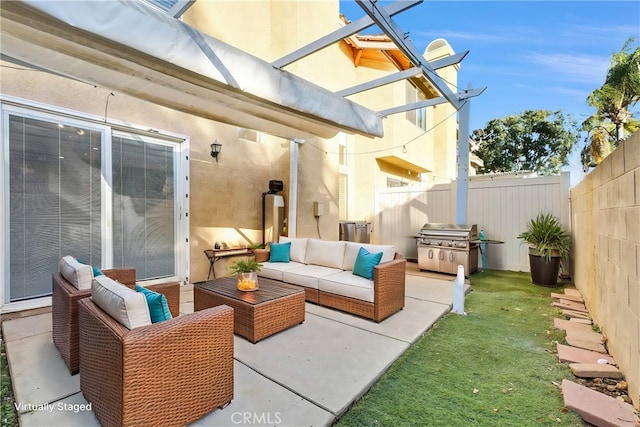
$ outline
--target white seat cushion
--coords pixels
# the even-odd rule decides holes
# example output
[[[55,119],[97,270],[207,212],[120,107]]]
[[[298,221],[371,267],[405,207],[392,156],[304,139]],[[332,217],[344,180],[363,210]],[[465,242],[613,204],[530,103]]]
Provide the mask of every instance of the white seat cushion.
[[[383,254],[380,264],[394,260],[395,252],[394,245],[380,245],[350,242],[346,242],[345,253],[343,263],[340,267],[344,270],[351,271],[356,260],[360,248],[362,247],[370,253],[372,254],[382,252]]]
[[[272,263],[270,262],[266,262],[262,263],[262,269],[258,272],[258,276],[267,278],[275,280],[283,281],[283,272],[289,270],[304,266],[304,264],[297,262],[292,261],[287,263],[277,262]]]
[[[305,261],[306,264],[311,264],[333,268],[341,269],[343,264],[345,251],[345,241],[326,241],[315,239],[308,239],[307,250]]]
[[[132,329],[142,326],[151,325],[151,320],[148,305],[144,294],[131,289],[126,286],[115,281],[106,276],[99,276],[93,279],[92,286],[92,299],[95,304],[117,321],[127,328]]]
[[[301,267],[289,270],[283,272],[283,281],[289,283],[314,289],[318,289],[318,279],[322,277],[335,274],[341,272],[339,269],[315,265],[304,265]]]
[[[284,236],[280,236],[279,243],[284,243],[291,242],[290,253],[290,260],[296,262],[305,263],[305,259],[306,255],[308,239],[306,238],[292,238]]]
[[[368,302],[374,302],[374,282],[363,277],[355,275],[350,271],[341,271],[339,273],[323,277],[319,279],[319,291],[327,292]]]
[[[59,264],[59,271],[62,276],[77,289],[90,289],[92,285],[93,275],[93,271],[92,266],[81,263],[71,256],[67,255],[60,259]]]

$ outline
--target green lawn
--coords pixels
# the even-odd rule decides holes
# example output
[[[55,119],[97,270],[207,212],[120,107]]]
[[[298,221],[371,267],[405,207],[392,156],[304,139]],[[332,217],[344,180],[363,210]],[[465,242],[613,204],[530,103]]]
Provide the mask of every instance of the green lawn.
[[[555,353],[556,341],[564,342],[564,332],[553,329],[553,318],[559,313],[551,306],[550,289],[532,285],[528,273],[489,270],[471,275],[472,291],[465,299],[466,316],[450,314],[443,318],[397,361],[383,377],[339,422],[341,426],[584,426],[581,418],[573,412],[565,410],[559,385],[563,378],[573,378],[568,366],[559,362]]]
[[[552,320],[558,313],[551,305],[550,289],[538,287],[531,284],[529,274],[493,270],[471,275],[472,291],[465,299],[466,316],[449,314],[428,331],[339,422],[341,426],[584,426],[582,419],[572,412],[563,410],[563,400],[558,386],[563,378],[573,378],[567,366],[559,362],[555,353],[555,341],[564,342],[564,333],[553,328]],[[1,426],[17,426],[4,346],[2,342],[1,361]]]
[[[14,405],[13,394],[5,350],[5,345],[0,334],[0,396],[1,400],[0,407],[0,426],[5,427],[11,427],[18,426],[17,418]]]

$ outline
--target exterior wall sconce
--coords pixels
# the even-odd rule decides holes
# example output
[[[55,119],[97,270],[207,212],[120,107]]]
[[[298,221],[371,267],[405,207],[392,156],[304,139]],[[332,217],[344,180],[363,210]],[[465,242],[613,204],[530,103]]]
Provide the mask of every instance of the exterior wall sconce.
[[[210,146],[211,150],[210,154],[216,161],[217,164],[218,162],[218,155],[220,154],[222,146],[216,139]]]

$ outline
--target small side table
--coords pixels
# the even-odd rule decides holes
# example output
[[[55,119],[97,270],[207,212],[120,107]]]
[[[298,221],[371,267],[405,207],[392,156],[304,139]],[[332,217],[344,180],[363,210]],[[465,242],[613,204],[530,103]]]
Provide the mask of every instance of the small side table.
[[[482,268],[479,270],[483,272],[487,265],[487,251],[488,247],[485,245],[500,244],[504,244],[504,242],[503,241],[491,240],[474,240],[470,242],[479,244],[479,248],[481,256],[482,264]]]
[[[210,267],[207,279],[209,281],[212,274],[214,279],[216,278],[215,269],[215,262],[223,258],[234,256],[250,254],[252,253],[252,250],[248,248],[229,248],[225,249],[208,249],[203,251],[209,260],[210,264]]]

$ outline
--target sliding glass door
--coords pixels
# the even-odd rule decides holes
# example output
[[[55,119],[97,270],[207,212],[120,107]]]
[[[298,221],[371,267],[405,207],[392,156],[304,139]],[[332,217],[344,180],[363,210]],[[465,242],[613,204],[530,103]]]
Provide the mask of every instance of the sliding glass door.
[[[5,192],[2,215],[9,240],[4,242],[4,276],[7,280],[4,301],[10,303],[51,295],[51,274],[58,270],[58,261],[62,256],[71,255],[83,262],[102,268],[135,267],[138,280],[180,277],[182,251],[177,242],[187,240],[179,232],[179,196],[175,195],[180,147],[180,142],[112,130],[109,126],[57,117],[49,114],[5,110],[3,117],[3,158],[8,159],[2,167]]]
[[[175,177],[175,154],[173,145],[164,144],[138,136],[114,134],[112,139],[113,187],[113,264],[117,267],[135,267],[138,277],[152,279],[172,276],[175,274],[176,222],[174,185]]]
[[[61,256],[72,253],[84,262],[100,266],[101,260],[101,150],[103,133],[87,128],[14,115],[8,115],[9,175],[9,218],[10,300],[14,301],[51,294],[51,276]]]

